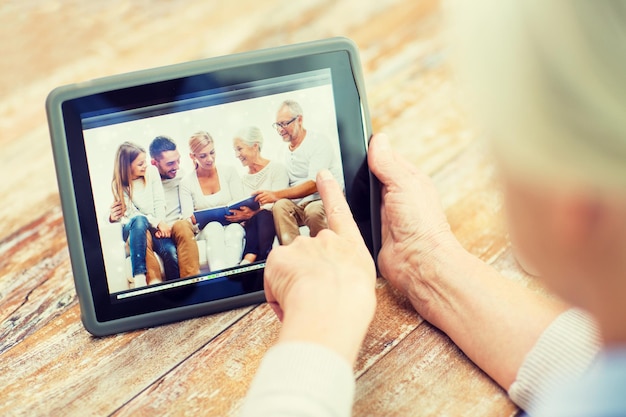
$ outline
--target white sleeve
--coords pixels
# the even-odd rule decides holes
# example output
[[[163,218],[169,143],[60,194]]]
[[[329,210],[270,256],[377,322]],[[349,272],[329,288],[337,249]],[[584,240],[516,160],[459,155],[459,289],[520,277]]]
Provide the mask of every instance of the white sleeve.
[[[239,200],[247,196],[244,195],[243,186],[242,181],[236,170],[230,165],[227,165],[219,169],[223,170],[226,175],[226,184],[220,184],[220,186],[228,189],[230,194],[229,202]],[[220,175],[220,182],[222,177]]]
[[[351,415],[355,386],[354,377],[351,365],[336,353],[320,345],[301,342],[284,342],[276,345],[267,352],[252,383],[240,412],[240,417],[286,416],[347,417]]]
[[[179,197],[181,208],[181,216],[184,220],[190,218],[194,211],[194,206],[193,189],[192,191],[193,183],[192,178],[189,176],[196,174],[193,170],[192,173],[188,174],[181,181],[179,187]]]
[[[326,138],[320,135],[315,136],[316,143],[309,161],[308,174],[307,180],[316,181],[317,173],[325,169],[330,169],[333,158],[333,151]]]
[[[152,227],[156,228],[161,221],[165,220],[165,197],[163,188],[158,170],[154,167],[150,167],[147,172],[149,173],[148,177],[150,182],[148,186],[151,188],[151,192],[153,199],[152,203],[154,208],[152,215],[147,216]]]
[[[576,379],[590,366],[600,349],[600,338],[596,323],[591,316],[581,310],[571,309],[558,316],[542,334],[535,345],[527,355],[518,372],[516,379],[509,389],[509,396],[515,403],[531,415],[537,407],[545,403],[559,387]]]
[[[285,189],[289,187],[289,178],[288,173],[286,167],[282,163],[278,162],[272,162],[271,183],[269,189],[273,191]]]

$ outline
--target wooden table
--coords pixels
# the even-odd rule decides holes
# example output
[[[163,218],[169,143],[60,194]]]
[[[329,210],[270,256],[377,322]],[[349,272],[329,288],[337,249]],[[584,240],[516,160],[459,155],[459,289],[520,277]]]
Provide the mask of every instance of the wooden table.
[[[312,1],[249,0],[97,1],[64,0],[54,1],[8,1],[0,4],[0,147],[3,151],[0,220],[0,415],[197,415],[224,416],[236,414],[264,352],[275,342],[280,325],[266,304],[105,338],[93,338],[82,327],[70,266],[44,110],[45,95],[56,86],[107,75],[235,52],[341,35],[353,38],[361,49],[374,129],[386,131],[402,154],[434,177],[455,234],[471,252],[497,267],[505,277],[538,286],[519,269],[513,257],[502,220],[501,201],[490,158],[458,105],[447,60],[440,6],[438,0]],[[354,416],[511,416],[519,413],[503,391],[465,357],[446,336],[422,320],[385,280],[379,277],[377,289],[379,307],[355,368],[357,383]]]

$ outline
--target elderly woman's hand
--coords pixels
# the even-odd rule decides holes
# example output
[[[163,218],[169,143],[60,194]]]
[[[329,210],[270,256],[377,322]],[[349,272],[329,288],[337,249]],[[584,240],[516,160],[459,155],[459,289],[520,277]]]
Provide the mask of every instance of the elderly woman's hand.
[[[373,316],[376,304],[375,291],[376,273],[373,260],[362,238],[340,187],[328,171],[322,171],[317,178],[317,184],[327,216],[329,228],[320,232],[315,238],[299,237],[290,245],[277,247],[270,252],[265,269],[265,288],[267,300],[283,323],[279,341],[306,341],[323,345],[342,355],[350,363],[354,362]]]
[[[382,225],[382,245],[378,260],[379,268],[382,275],[407,296],[418,312],[428,320],[438,322],[433,316],[439,310],[435,307],[431,308],[431,303],[437,300],[431,285],[433,281],[440,278],[437,274],[438,262],[443,258],[455,256],[464,252],[458,241],[451,231],[441,205],[439,195],[431,179],[392,151],[385,134],[378,134],[371,139],[368,154],[368,160],[371,170],[382,183],[381,221]]]

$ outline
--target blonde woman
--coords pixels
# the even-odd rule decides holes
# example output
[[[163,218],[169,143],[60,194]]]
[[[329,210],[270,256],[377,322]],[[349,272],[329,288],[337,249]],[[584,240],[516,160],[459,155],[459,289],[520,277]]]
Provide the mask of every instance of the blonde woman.
[[[180,192],[181,212],[183,217],[191,220],[192,224],[197,224],[192,212],[226,205],[243,197],[243,192],[241,180],[236,171],[232,166],[224,164],[218,167],[216,163],[216,152],[213,139],[210,134],[203,130],[192,135],[189,140],[190,156],[196,168],[184,177],[180,185]],[[207,257],[211,271],[219,270],[237,265],[241,261],[245,232],[243,226],[237,223],[223,225],[219,222],[215,221],[207,224],[198,234],[197,239],[206,241]]]
[[[163,220],[165,213],[165,199],[159,175],[155,168],[147,163],[146,152],[142,147],[130,142],[124,142],[119,146],[115,158],[112,185],[112,191],[114,200],[109,217],[109,222],[121,222],[122,228],[123,240],[128,242],[132,269],[132,278],[128,279],[131,287],[138,288],[159,279],[160,275],[150,244],[151,232],[163,231],[166,225]]]

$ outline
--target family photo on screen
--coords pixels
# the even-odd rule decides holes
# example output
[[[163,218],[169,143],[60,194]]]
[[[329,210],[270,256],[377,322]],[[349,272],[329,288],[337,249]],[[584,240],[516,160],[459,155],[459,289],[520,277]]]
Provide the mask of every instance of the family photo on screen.
[[[295,92],[279,94],[137,120],[84,131],[88,157],[109,288],[111,293],[263,262],[275,245],[288,245],[301,233],[314,236],[327,226],[325,211],[315,185],[315,177],[320,170],[329,170],[342,186],[344,182],[331,86],[320,86]],[[114,154],[108,170],[100,148]]]

